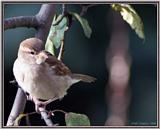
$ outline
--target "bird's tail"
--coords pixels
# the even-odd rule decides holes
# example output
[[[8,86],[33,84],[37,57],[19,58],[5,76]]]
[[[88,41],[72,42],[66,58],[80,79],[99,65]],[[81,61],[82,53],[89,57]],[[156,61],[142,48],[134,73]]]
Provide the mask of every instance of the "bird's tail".
[[[74,83],[81,81],[89,83],[93,82],[97,79],[88,75],[78,74],[72,74],[72,76],[71,76],[74,80],[75,82]]]

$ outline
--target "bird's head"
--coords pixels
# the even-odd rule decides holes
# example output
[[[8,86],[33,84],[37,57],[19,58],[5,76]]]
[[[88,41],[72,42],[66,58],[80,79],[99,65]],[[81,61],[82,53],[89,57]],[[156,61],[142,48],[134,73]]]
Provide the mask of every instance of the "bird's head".
[[[42,50],[43,46],[43,44],[42,40],[41,40],[37,38],[30,38],[28,39],[27,39],[21,42],[20,45],[18,52],[18,58],[24,61],[26,61],[31,64],[37,63],[36,62],[37,58],[39,54]]]

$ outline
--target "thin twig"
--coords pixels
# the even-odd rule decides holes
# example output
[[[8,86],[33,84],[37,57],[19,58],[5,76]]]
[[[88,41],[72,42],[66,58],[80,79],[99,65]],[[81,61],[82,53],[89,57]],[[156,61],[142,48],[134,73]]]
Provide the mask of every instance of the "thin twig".
[[[80,16],[82,16],[87,12],[90,7],[93,7],[98,5],[96,4],[89,4],[91,5],[83,6],[82,4],[82,10],[81,8]]]
[[[31,126],[31,124],[29,116],[27,114],[26,119],[26,124],[27,126]]]
[[[46,108],[39,107],[39,112],[40,110],[41,115],[45,122],[48,126],[54,126],[54,125],[51,120],[49,115],[47,113],[45,109]]]
[[[11,84],[17,84],[17,81],[16,80],[12,80],[8,82]]]
[[[59,109],[55,109],[57,110],[50,111],[53,113],[56,112],[60,112],[65,114],[68,113],[64,111]]]
[[[26,124],[27,126],[31,126],[31,124],[29,116],[37,113],[38,112],[30,112],[32,113],[23,114],[23,117],[26,117]],[[18,118],[18,117],[17,116],[17,118]],[[21,117],[21,119],[22,119],[22,118]]]
[[[41,116],[45,116],[46,118],[45,119],[45,123],[46,121],[47,125],[52,126],[56,126],[60,124],[53,124],[50,118],[50,116],[54,116],[55,111],[56,112],[60,112],[64,114],[68,113],[62,110],[58,109],[51,111],[47,111],[45,108],[41,107],[39,108],[41,115]],[[23,116],[19,119],[22,119],[22,117],[26,117],[26,124],[29,126],[31,126],[29,119],[30,114],[31,115],[38,114],[37,112],[31,112],[29,113],[23,114]]]
[[[64,4],[62,4],[62,15],[65,15],[66,11],[66,5]]]
[[[59,54],[57,59],[60,60],[61,60],[64,52],[64,40],[62,40],[60,49]],[[62,4],[62,15],[65,16],[67,12],[66,9],[66,5],[64,4]],[[68,29],[68,27],[67,27],[64,34],[64,38],[65,38],[65,34]]]

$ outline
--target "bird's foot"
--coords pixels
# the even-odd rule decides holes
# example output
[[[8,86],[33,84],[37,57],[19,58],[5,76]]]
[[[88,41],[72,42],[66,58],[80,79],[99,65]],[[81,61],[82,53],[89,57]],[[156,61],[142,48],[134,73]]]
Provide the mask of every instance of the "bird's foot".
[[[45,111],[46,107],[47,104],[42,101],[38,100],[38,99],[33,97],[33,101],[35,104],[35,111],[38,113],[40,113],[42,110]],[[41,109],[41,110],[40,111],[40,109]]]
[[[40,110],[40,108],[44,110],[43,111],[45,110],[47,105],[56,100],[56,98],[53,98],[46,101],[41,101],[35,97],[34,97],[30,95],[26,98],[29,100],[33,101],[35,104],[35,110],[38,114],[39,113],[43,110]]]

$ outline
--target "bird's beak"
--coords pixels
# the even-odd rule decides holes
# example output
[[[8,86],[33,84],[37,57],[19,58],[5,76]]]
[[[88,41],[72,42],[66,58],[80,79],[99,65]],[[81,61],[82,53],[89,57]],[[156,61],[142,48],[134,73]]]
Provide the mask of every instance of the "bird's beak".
[[[36,61],[37,64],[41,64],[45,62],[48,57],[44,52],[40,52],[37,56]]]

